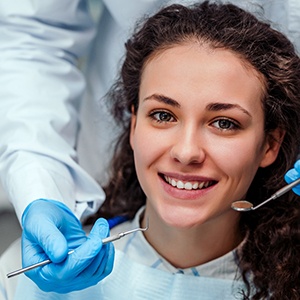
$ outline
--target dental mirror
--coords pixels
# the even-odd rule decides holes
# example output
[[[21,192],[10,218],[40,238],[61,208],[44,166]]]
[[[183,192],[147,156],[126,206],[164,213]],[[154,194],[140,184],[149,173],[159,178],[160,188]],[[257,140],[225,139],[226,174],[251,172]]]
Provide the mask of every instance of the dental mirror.
[[[254,207],[252,203],[245,200],[236,201],[232,203],[231,208],[237,211],[244,212],[248,211],[255,210],[270,201],[276,199],[284,194],[300,183],[300,178],[296,180],[280,189],[269,198],[263,202]]]

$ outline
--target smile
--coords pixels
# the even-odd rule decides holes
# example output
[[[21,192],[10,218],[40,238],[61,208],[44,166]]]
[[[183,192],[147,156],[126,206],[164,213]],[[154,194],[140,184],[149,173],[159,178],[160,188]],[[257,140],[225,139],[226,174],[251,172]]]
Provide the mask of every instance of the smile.
[[[177,180],[168,176],[164,175],[164,178],[166,182],[174,187],[179,188],[177,189],[194,190],[203,189],[208,187],[214,184],[214,182],[212,181],[203,181],[199,182],[195,181],[188,182],[190,181],[185,181]]]

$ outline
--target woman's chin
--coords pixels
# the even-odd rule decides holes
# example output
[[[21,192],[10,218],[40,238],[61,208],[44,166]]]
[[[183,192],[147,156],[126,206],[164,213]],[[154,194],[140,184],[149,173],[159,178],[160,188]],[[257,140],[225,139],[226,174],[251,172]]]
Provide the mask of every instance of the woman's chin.
[[[205,223],[206,219],[205,216],[201,216],[200,214],[195,213],[195,210],[191,211],[189,211],[181,209],[182,210],[164,211],[160,216],[161,218],[165,224],[171,227],[179,229],[187,229],[195,227]]]

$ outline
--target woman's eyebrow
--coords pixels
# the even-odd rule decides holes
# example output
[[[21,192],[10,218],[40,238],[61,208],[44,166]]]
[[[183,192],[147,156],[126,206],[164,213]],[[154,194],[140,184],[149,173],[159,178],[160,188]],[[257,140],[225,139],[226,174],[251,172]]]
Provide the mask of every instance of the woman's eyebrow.
[[[252,117],[250,113],[245,109],[239,105],[238,104],[224,103],[214,102],[216,103],[211,103],[206,106],[206,109],[210,111],[218,111],[234,109],[236,108],[240,110],[244,113]],[[165,96],[161,94],[152,94],[144,99],[143,101],[151,100],[155,100],[163,103],[169,105],[180,108],[181,106],[177,101],[169,97]]]
[[[144,99],[143,101],[150,100],[155,100],[163,103],[169,105],[180,108],[181,107],[179,103],[175,100],[166,96],[159,94],[152,94]]]
[[[215,102],[217,103],[211,103],[206,106],[206,109],[210,111],[220,111],[234,109],[238,109],[244,113],[252,117],[250,113],[245,109],[239,105],[237,104],[225,103],[221,103]]]

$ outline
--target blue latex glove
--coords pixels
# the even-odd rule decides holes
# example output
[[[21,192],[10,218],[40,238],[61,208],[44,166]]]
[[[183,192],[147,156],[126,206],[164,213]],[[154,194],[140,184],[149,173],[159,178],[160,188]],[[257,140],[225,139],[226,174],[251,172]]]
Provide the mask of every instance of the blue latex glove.
[[[112,270],[114,258],[114,247],[112,243],[102,245],[102,239],[108,236],[109,232],[108,222],[104,219],[98,219],[88,237],[83,230],[81,224],[74,214],[62,203],[52,200],[40,199],[31,203],[26,209],[23,214],[22,219],[23,232],[22,237],[22,254],[23,268],[43,260],[50,258],[53,263],[37,268],[25,273],[30,278],[44,291],[53,291],[59,293],[65,293],[86,288],[96,284],[109,274]],[[74,252],[69,255],[67,253],[74,248]]]
[[[294,168],[288,171],[285,175],[285,177],[284,177],[287,183],[292,183],[290,182],[294,181],[300,177],[300,160],[299,160],[294,164]],[[298,185],[292,189],[296,194],[300,196],[300,185]]]

